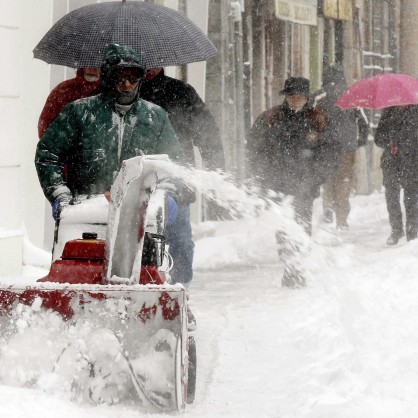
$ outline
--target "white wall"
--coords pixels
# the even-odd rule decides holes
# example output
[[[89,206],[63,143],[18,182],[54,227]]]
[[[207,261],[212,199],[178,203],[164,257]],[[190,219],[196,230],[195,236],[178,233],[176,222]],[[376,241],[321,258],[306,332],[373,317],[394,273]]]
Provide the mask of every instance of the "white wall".
[[[52,6],[52,0],[0,0],[0,49],[2,53],[0,76],[0,192],[1,199],[0,210],[0,275],[17,275],[22,273],[22,243],[23,233],[26,227],[30,237],[35,244],[41,245],[43,238],[43,224],[44,200],[37,178],[33,162],[37,138],[37,119],[48,89],[49,73],[47,65],[33,59],[32,50],[37,42],[50,26],[49,10]]]
[[[23,146],[22,172],[23,176],[23,195],[22,199],[24,224],[30,239],[36,246],[43,247],[45,200],[37,176],[34,164],[34,158],[38,137],[37,129],[38,119],[50,89],[50,66],[44,62],[33,58],[33,49],[51,26],[53,0],[38,0],[34,2],[30,0],[19,0],[20,10],[19,10],[21,26],[20,35],[20,61],[21,75],[26,81],[21,87],[25,87],[21,92],[22,113],[24,117],[24,122],[21,126],[21,142]]]
[[[18,115],[21,114],[20,86],[19,48],[18,42],[20,26],[18,8],[12,0],[3,0],[0,4],[0,49],[2,53],[2,63],[0,71],[0,192],[1,199],[0,210],[0,274],[17,274],[21,273],[22,257],[22,221],[20,195],[21,197],[21,179],[22,165],[19,123]]]
[[[208,12],[209,0],[201,0],[197,2],[193,0],[189,0],[187,3],[187,14],[190,20],[197,24],[203,32],[207,34],[208,18]],[[188,83],[192,85],[197,91],[204,101],[205,97],[205,91],[206,69],[206,62],[200,62],[196,63],[188,64]]]

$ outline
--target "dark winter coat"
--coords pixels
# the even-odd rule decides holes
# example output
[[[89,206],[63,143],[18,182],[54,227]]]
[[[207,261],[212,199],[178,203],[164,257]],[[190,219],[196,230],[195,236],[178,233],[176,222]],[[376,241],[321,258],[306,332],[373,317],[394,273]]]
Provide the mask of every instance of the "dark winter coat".
[[[199,149],[205,166],[210,169],[225,168],[224,156],[222,144],[220,137],[219,130],[213,117],[206,106],[193,87],[182,81],[166,76],[162,70],[157,76],[150,80],[146,80],[142,83],[140,91],[140,97],[144,99],[160,106],[167,111],[171,123],[181,143],[186,155],[187,160],[190,164],[194,164],[194,154],[193,145]]]
[[[106,78],[106,66],[101,68],[103,85],[101,94],[70,103],[51,124],[38,144],[35,161],[39,179],[44,193],[51,203],[61,194],[69,191],[73,194],[102,193],[109,190],[115,175],[119,171],[122,161],[141,154],[167,154],[175,161],[182,159],[184,155],[180,144],[164,110],[154,104],[138,99],[123,116],[115,111],[114,96],[110,90],[112,85]],[[127,60],[126,51],[122,49],[117,51],[121,59]],[[63,165],[68,165],[68,180],[64,181]],[[114,49],[111,56],[105,55],[104,65],[114,58]],[[140,63],[140,59],[136,56],[136,60]]]
[[[83,70],[78,68],[75,78],[65,81],[57,85],[49,94],[38,121],[38,132],[39,138],[41,138],[50,124],[67,104],[81,98],[89,97],[98,94],[100,91],[100,81],[93,82],[89,82],[84,79]]]
[[[357,109],[342,109],[334,104],[343,92],[347,89],[347,85],[343,68],[340,64],[335,64],[324,69],[322,89],[315,95],[316,107],[321,110],[327,113],[329,118],[329,124],[327,132],[331,139],[340,143],[341,151],[346,152],[355,151],[358,147],[366,144],[368,133],[368,125],[365,119]]]
[[[402,187],[418,187],[418,105],[407,106],[392,107],[384,110],[380,119],[375,135],[375,144],[384,149],[381,159],[381,166],[384,176],[384,182],[391,181],[399,181]]]
[[[331,139],[339,143],[342,152],[356,151],[359,146],[363,146],[367,143],[368,129],[368,125],[358,109],[342,109],[335,105],[335,103],[338,98],[323,89],[317,97],[316,106],[318,109],[327,113],[329,118],[329,125],[327,133]]]
[[[259,116],[252,127],[248,145],[248,156],[252,174],[259,178],[262,187],[290,195],[303,195],[310,199],[318,196],[320,185],[330,178],[337,168],[339,148],[335,142],[330,142],[324,134],[327,126],[327,117],[325,113],[307,106],[301,112],[294,112],[285,104],[275,107],[264,112]]]

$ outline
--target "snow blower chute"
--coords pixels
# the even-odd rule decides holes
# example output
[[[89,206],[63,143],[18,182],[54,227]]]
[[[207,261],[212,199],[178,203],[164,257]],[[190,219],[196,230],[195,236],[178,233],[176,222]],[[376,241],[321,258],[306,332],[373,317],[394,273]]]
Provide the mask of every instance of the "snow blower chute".
[[[56,382],[75,399],[86,399],[96,404],[112,404],[125,401],[140,402],[146,409],[169,411],[181,410],[194,399],[196,360],[194,340],[187,331],[187,301],[184,286],[170,284],[162,266],[167,263],[164,234],[165,216],[165,192],[158,189],[158,181],[166,176],[167,158],[163,156],[143,156],[125,161],[111,189],[112,200],[109,204],[103,196],[79,196],[79,204],[64,208],[55,236],[53,260],[49,274],[31,286],[0,286],[0,325],[1,367],[6,362],[9,366],[0,373],[0,381],[5,384],[45,385],[45,381]],[[26,340],[32,343],[21,356],[21,347]]]

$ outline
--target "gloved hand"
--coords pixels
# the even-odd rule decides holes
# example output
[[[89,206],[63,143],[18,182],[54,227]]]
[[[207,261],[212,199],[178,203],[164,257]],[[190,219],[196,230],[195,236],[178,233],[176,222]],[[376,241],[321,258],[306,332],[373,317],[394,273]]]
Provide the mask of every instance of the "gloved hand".
[[[168,225],[172,225],[175,221],[177,217],[178,213],[178,206],[176,201],[172,195],[168,193],[167,194],[167,213],[168,211],[167,223]]]
[[[59,219],[62,209],[69,204],[72,198],[71,194],[65,193],[63,193],[56,198],[52,205],[52,215],[54,219],[55,220]]]

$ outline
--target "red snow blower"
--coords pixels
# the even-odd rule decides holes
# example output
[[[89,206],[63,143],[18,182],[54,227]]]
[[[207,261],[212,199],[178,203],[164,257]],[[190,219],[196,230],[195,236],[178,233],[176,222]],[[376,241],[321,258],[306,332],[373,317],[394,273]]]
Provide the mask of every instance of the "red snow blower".
[[[19,373],[15,371],[0,373],[0,382],[27,385],[45,381],[45,376],[58,381],[61,388],[68,391],[73,399],[86,399],[95,404],[114,404],[125,400],[139,402],[148,410],[179,411],[194,400],[196,376],[196,349],[193,337],[188,335],[186,294],[183,286],[169,284],[169,274],[164,272],[169,262],[164,237],[165,213],[165,192],[158,189],[157,182],[167,174],[167,163],[162,156],[142,156],[125,161],[111,189],[112,202],[108,203],[103,196],[79,196],[80,204],[64,208],[54,240],[53,262],[48,275],[30,286],[0,286],[0,341],[2,348],[2,361],[13,359],[16,364],[25,365]],[[19,355],[25,336],[42,338],[42,353],[36,353],[36,346],[27,347],[20,360]]]

